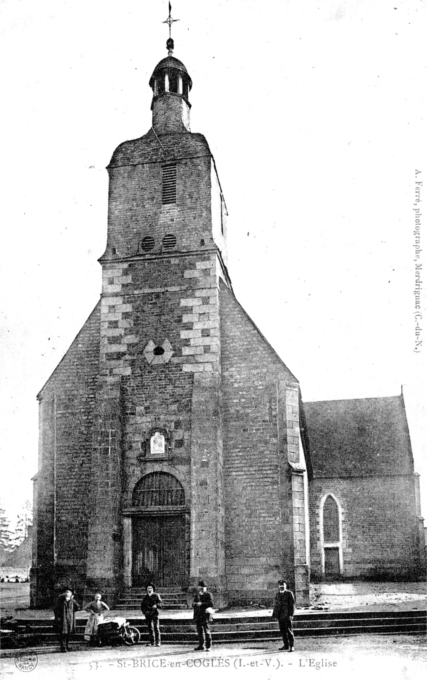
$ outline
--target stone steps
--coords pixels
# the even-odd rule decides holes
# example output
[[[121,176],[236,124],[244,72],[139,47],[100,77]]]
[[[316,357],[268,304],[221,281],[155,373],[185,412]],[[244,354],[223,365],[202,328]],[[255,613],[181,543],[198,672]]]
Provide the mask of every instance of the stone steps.
[[[411,611],[389,612],[325,613],[309,613],[297,614],[294,619],[294,628],[296,637],[322,636],[351,636],[365,634],[417,634],[425,633],[427,629],[427,611]],[[280,639],[277,622],[273,621],[270,616],[236,616],[223,614],[212,623],[213,644],[240,643],[251,641],[261,641],[266,642]],[[52,621],[28,619],[19,623],[31,625],[31,633],[23,634],[22,639],[28,643],[28,647],[44,653],[51,651],[58,651],[59,646],[52,628]],[[194,624],[190,618],[178,619],[161,618],[162,643],[167,644],[194,644],[198,641]],[[88,647],[83,638],[85,621],[77,619],[77,631],[72,644],[73,649]],[[143,617],[135,617],[129,616],[127,620],[141,631],[141,644],[148,643],[147,628]],[[2,650],[1,656],[12,656],[15,650]]]
[[[160,594],[169,593],[186,593],[187,589],[184,587],[180,587],[166,586],[164,587],[156,587],[155,592]],[[142,587],[127,587],[123,589],[124,594],[135,594],[139,596],[142,595],[143,597],[146,593],[146,588],[141,586]]]
[[[182,610],[187,609],[187,592],[181,588],[161,588],[156,588],[156,592],[161,596],[164,609],[175,610]],[[114,609],[122,611],[128,610],[140,610],[141,602],[146,593],[146,588],[129,588],[124,591],[123,596],[119,599],[114,608]]]

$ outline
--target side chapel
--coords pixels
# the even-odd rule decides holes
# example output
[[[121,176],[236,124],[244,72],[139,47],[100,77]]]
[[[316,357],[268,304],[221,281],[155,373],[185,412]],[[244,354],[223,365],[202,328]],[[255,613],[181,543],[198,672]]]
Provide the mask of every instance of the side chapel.
[[[110,183],[107,244],[102,258],[102,297],[38,396],[40,412],[39,469],[34,479],[35,517],[31,596],[32,606],[47,606],[60,586],[70,585],[82,595],[100,588],[110,603],[129,596],[150,579],[158,586],[189,595],[201,577],[209,583],[218,606],[234,602],[270,603],[279,578],[286,577],[300,607],[309,604],[310,569],[313,577],[420,576],[424,565],[422,523],[403,397],[302,404],[299,382],[234,297],[227,262],[227,208],[212,153],[204,136],[190,131],[190,94],[193,82],[184,64],[173,55],[173,40],[169,37],[166,57],[157,64],[149,82],[152,92],[152,125],[144,137],[123,143],[114,151],[108,169]]]

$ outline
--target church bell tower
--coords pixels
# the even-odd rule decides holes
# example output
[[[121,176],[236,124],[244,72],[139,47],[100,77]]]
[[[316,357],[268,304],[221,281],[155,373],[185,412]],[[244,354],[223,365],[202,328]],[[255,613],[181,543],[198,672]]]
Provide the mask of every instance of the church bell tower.
[[[148,82],[152,92],[152,123],[145,136],[119,144],[109,163],[108,243],[99,261],[102,267],[102,297],[38,396],[40,404],[39,470],[36,483],[36,521],[31,590],[32,604],[45,607],[56,590],[71,586],[83,601],[100,590],[107,602],[125,606],[139,601],[146,583],[151,582],[174,600],[190,606],[199,580],[207,581],[218,609],[228,603],[260,602],[269,607],[278,579],[285,577],[300,606],[309,602],[309,560],[307,482],[310,471],[307,444],[301,434],[300,391],[298,381],[235,298],[227,271],[226,206],[213,157],[204,136],[190,131],[192,80],[184,64],[173,55],[174,45],[169,34],[166,57],[157,64]]]
[[[225,583],[223,478],[223,427],[221,417],[221,360],[219,306],[219,284],[231,287],[227,271],[226,234],[226,207],[214,160],[204,135],[190,132],[190,92],[193,84],[185,65],[173,55],[174,41],[169,37],[166,56],[155,67],[149,82],[152,92],[152,126],[144,137],[122,143],[115,151],[108,167],[110,177],[107,246],[100,260],[103,271],[101,306],[100,368],[96,395],[94,439],[91,462],[92,516],[88,536],[87,588],[97,587],[114,598],[125,589],[141,587],[148,581],[190,592],[201,577],[215,590],[217,607],[224,601]]]

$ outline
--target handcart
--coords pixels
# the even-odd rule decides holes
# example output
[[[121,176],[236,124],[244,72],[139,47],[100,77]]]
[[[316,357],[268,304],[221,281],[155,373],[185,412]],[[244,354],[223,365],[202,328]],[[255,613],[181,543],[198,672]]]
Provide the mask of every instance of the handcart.
[[[135,627],[130,625],[124,617],[116,617],[106,618],[105,620],[99,623],[97,632],[99,645],[110,645],[114,646],[122,644],[129,645],[136,645],[140,640],[140,631]]]

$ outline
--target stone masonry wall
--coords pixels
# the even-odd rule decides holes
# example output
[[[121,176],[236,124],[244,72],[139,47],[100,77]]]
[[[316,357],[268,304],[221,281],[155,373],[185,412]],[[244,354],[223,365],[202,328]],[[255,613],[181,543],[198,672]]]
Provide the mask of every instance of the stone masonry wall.
[[[35,538],[33,545],[32,566],[30,574],[30,602],[32,607],[43,606],[50,606],[53,597],[55,556],[54,555],[54,539],[55,471],[55,459],[54,446],[55,436],[54,395],[52,391],[44,400],[40,397],[39,406],[39,436],[38,469],[37,480],[34,486],[34,511],[33,530]]]
[[[169,94],[164,94],[160,97],[156,97],[153,102],[153,127],[158,134],[173,133],[180,129],[184,132],[190,130],[190,107],[182,97],[171,93]]]
[[[225,442],[224,471],[227,585],[230,601],[271,601],[279,578],[288,577],[291,586],[295,586],[295,558],[293,546],[294,531],[299,529],[300,519],[294,520],[293,501],[294,491],[288,462],[293,460],[298,461],[299,440],[298,419],[298,394],[296,380],[274,353],[227,289],[221,287],[222,386]]]
[[[313,578],[322,579],[321,566],[320,503],[325,494],[332,493],[337,500],[341,511],[342,529],[343,577],[352,578],[361,578],[404,579],[413,578],[420,574],[420,552],[414,488],[414,478],[410,474],[401,476],[367,477],[356,477],[339,479],[327,478],[316,478],[310,484],[311,571]]]
[[[211,185],[212,160],[206,141],[199,135],[181,134],[156,136],[151,132],[144,137],[125,144],[114,155],[110,166],[109,217],[107,248],[103,258],[103,291],[102,298],[100,388],[97,398],[98,433],[94,448],[92,470],[97,516],[90,529],[88,574],[91,585],[103,581],[103,588],[120,588],[124,564],[127,572],[126,586],[130,581],[129,528],[130,507],[133,489],[142,476],[155,470],[174,473],[184,486],[187,512],[191,509],[189,552],[189,575],[194,580],[206,575],[220,589],[224,581],[222,485],[222,439],[220,409],[220,367],[218,279],[222,272],[212,235],[211,201],[215,198],[220,204],[219,187]],[[162,204],[163,164],[176,161],[176,203]],[[159,426],[167,435],[168,453],[162,460],[149,457],[147,446],[150,430]],[[153,355],[153,349],[165,348],[164,361]],[[105,423],[105,414],[116,414],[116,421]],[[143,249],[144,238],[149,240],[149,248]],[[125,543],[126,555],[119,554]]]
[[[175,475],[184,486],[187,507],[191,509],[191,553],[189,557],[189,569],[194,578],[207,577],[219,590],[224,581],[222,485],[222,439],[219,402],[219,368],[218,257],[207,253],[154,259],[148,258],[126,263],[110,263],[104,266],[101,331],[101,386],[98,396],[98,420],[117,414],[113,440],[105,442],[100,431],[93,453],[92,486],[98,492],[97,511],[90,530],[88,570],[89,581],[106,589],[122,588],[123,563],[129,564],[129,558],[116,551],[122,545],[121,512],[131,506],[133,489],[142,476],[153,471],[164,471]],[[150,430],[158,426],[167,432],[168,454],[161,459],[150,456],[147,446]],[[159,346],[168,346],[165,361],[153,361],[152,349]],[[111,429],[111,421],[104,430]]]
[[[37,483],[37,515],[35,521],[37,552],[31,578],[32,606],[44,606],[51,603],[53,590],[65,585],[70,585],[82,592],[86,569],[86,555],[88,524],[87,499],[89,495],[90,461],[92,441],[93,411],[98,375],[100,310],[97,306],[52,376],[40,392],[40,426],[39,471]]]
[[[107,249],[114,247],[119,257],[133,256],[141,252],[140,245],[143,238],[149,236],[154,239],[154,247],[145,256],[156,256],[165,252],[162,242],[164,236],[171,233],[177,237],[176,251],[202,250],[213,246],[211,218],[211,157],[207,155],[199,158],[185,158],[177,161],[176,180],[176,204],[162,205],[162,166],[167,159],[159,158],[159,162],[110,169],[110,178],[109,227]]]

